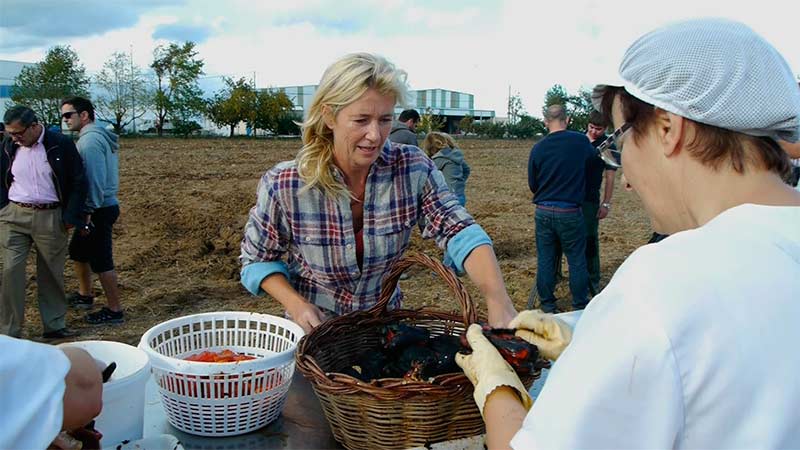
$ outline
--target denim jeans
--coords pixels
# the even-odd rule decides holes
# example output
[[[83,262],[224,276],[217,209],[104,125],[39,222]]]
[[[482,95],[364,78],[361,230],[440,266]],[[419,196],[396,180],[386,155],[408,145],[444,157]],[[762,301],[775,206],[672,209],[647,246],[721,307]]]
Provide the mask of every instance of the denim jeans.
[[[589,302],[588,294],[589,280],[585,253],[586,239],[586,231],[582,213],[579,209],[573,212],[554,211],[537,208],[535,213],[537,256],[537,291],[542,304],[542,309],[546,312],[552,312],[556,307],[556,299],[554,293],[556,283],[555,278],[555,266],[556,248],[559,244],[567,258],[570,278],[569,283],[572,299],[572,306],[576,309],[583,309]]]
[[[599,245],[599,222],[597,215],[599,208],[599,204],[592,202],[584,202],[582,206],[583,217],[586,229],[586,260],[589,279],[590,293],[596,295],[599,291],[600,281],[601,277],[600,270]],[[556,272],[556,277],[560,277],[563,257],[563,252],[559,244],[556,244],[555,259],[554,263]]]

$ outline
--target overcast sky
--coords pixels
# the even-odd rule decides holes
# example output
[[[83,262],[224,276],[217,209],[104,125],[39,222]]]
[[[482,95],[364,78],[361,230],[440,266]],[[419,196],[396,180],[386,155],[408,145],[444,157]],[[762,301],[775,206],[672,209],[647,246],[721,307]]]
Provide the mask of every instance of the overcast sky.
[[[411,89],[443,88],[475,94],[475,108],[495,110],[498,116],[505,116],[508,92],[519,93],[528,112],[539,116],[545,91],[556,82],[565,86],[570,93],[592,85],[615,72],[623,51],[636,37],[660,25],[685,18],[719,16],[742,21],[760,33],[782,53],[795,73],[800,73],[800,30],[796,8],[786,9],[792,2],[781,0],[673,0],[657,2],[638,0],[563,0],[557,1],[509,0],[505,1],[479,0],[437,1],[425,0],[215,0],[120,0],[40,1],[0,0],[0,59],[38,62],[51,45],[71,44],[90,73],[96,72],[114,51],[132,52],[137,65],[149,66],[155,46],[168,41],[192,40],[198,43],[199,57],[205,61],[206,83],[219,80],[220,75],[252,78],[255,73],[257,87],[316,84],[325,68],[339,56],[356,51],[378,52],[408,72]]]

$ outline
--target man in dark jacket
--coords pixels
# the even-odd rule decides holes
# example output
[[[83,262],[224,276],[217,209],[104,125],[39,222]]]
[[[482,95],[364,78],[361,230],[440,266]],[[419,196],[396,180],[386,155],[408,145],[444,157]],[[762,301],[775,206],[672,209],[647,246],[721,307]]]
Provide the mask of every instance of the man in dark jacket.
[[[0,250],[3,254],[2,283],[0,287],[0,333],[16,337],[20,337],[24,314],[26,281],[25,268],[27,257],[32,245],[37,247],[37,272],[38,300],[45,338],[58,339],[76,335],[65,326],[66,305],[63,276],[68,240],[67,228],[85,225],[82,212],[87,189],[82,161],[72,140],[62,134],[47,131],[30,108],[15,106],[6,111],[3,120],[8,138],[3,141],[0,157]]]
[[[418,146],[418,142],[415,128],[420,119],[419,113],[413,109],[408,109],[401,112],[397,121],[390,132],[389,137],[390,142]]]
[[[537,255],[537,268],[536,287],[544,312],[557,312],[555,293],[555,267],[556,247],[560,245],[567,257],[570,277],[569,282],[573,309],[583,309],[589,301],[588,294],[589,281],[585,254],[586,232],[581,208],[585,195],[586,164],[596,153],[587,138],[582,134],[567,130],[567,118],[565,108],[561,105],[551,105],[545,112],[545,123],[550,133],[532,148],[528,164],[528,181],[535,205],[535,228]]]

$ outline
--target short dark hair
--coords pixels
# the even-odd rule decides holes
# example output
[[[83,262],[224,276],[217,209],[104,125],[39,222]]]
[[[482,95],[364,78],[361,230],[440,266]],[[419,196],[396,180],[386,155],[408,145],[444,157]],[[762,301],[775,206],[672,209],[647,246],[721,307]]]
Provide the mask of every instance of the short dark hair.
[[[420,114],[416,110],[412,109],[407,109],[402,111],[398,118],[399,122],[405,122],[409,120],[412,120],[417,123],[420,119]]]
[[[61,106],[68,104],[72,105],[78,113],[87,112],[90,120],[94,121],[95,119],[94,107],[90,100],[82,97],[75,96],[65,98],[61,103]]]
[[[789,157],[772,138],[764,137],[757,137],[687,119],[696,129],[694,139],[686,144],[688,153],[704,165],[716,170],[728,163],[736,173],[744,173],[748,163],[775,173],[785,179],[791,168]],[[607,121],[611,121],[613,101],[617,95],[620,99],[623,119],[631,125],[632,137],[636,143],[655,122],[657,107],[635,97],[620,87],[609,87],[604,91],[602,99],[602,112]]]
[[[21,105],[17,105],[10,108],[5,112],[3,122],[7,125],[19,121],[21,125],[26,126],[26,127],[38,122],[38,119],[34,111],[29,107]]]
[[[590,113],[588,123],[594,125],[598,127],[607,128],[608,123],[601,112],[593,109]]]

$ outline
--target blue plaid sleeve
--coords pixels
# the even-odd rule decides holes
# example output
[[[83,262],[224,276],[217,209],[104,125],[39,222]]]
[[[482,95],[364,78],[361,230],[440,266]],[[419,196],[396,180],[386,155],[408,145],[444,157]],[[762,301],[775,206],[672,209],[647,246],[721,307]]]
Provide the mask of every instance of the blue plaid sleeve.
[[[282,209],[277,190],[281,168],[280,164],[264,174],[259,184],[256,204],[250,211],[241,246],[240,261],[242,265],[241,282],[254,295],[264,294],[259,285],[264,278],[274,273],[279,272],[289,277],[287,265],[282,259],[287,251],[291,237],[291,230]]]

